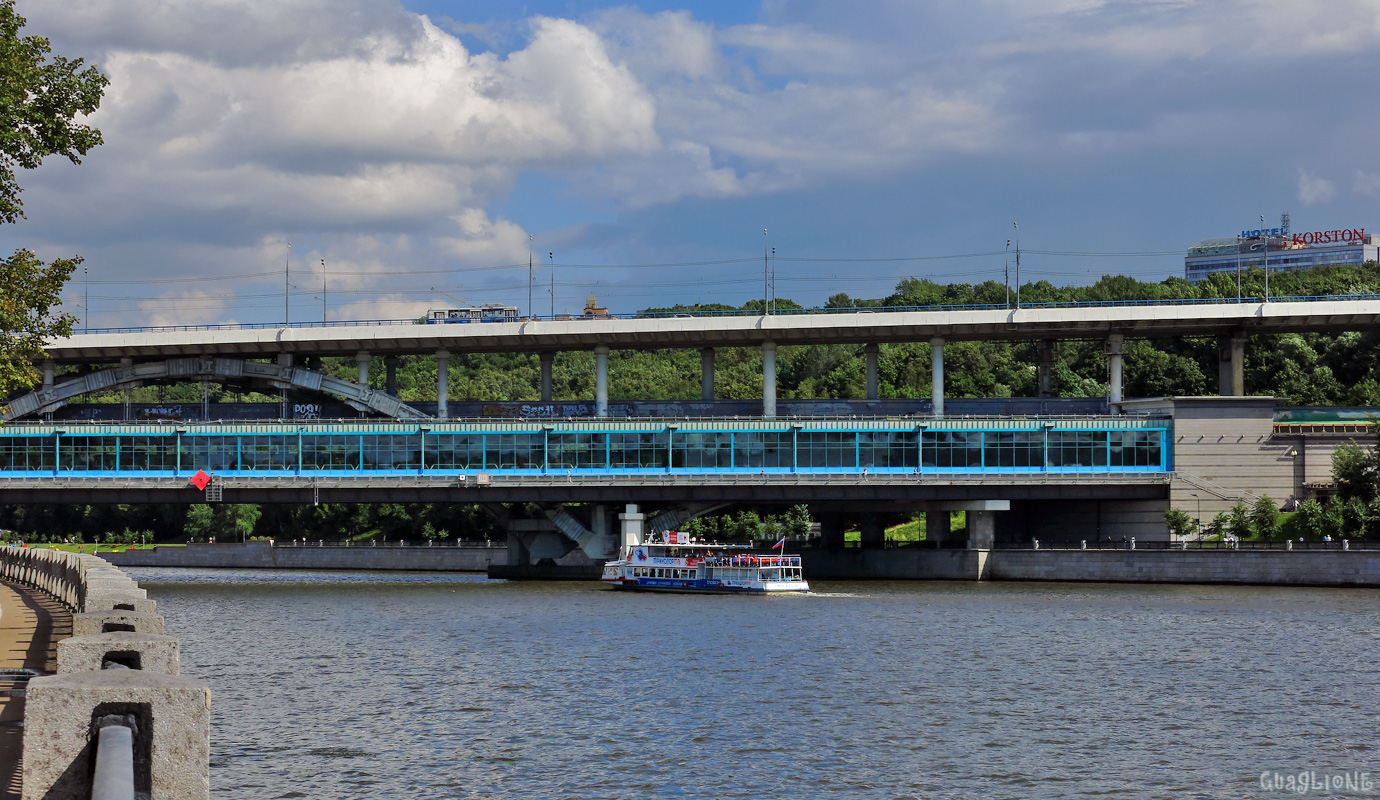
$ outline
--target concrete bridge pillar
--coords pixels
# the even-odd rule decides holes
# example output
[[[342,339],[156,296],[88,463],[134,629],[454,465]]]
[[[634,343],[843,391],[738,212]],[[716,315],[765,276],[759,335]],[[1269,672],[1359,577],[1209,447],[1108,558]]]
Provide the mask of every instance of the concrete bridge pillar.
[[[553,368],[554,352],[547,351],[539,353],[540,373],[540,398],[542,402],[551,402],[553,398]]]
[[[762,418],[767,419],[774,419],[776,415],[776,352],[777,346],[774,342],[768,341],[762,344],[763,360],[763,407]]]
[[[926,541],[935,542],[937,546],[948,538],[951,526],[951,512],[946,510],[927,509],[925,513]]]
[[[862,517],[860,529],[860,544],[863,549],[883,549],[885,545],[885,529],[879,516],[875,514],[869,514]]]
[[[639,512],[637,504],[627,504],[624,512],[619,514],[620,528],[620,547],[622,553],[626,553],[628,548],[643,543],[644,533],[645,514]]]
[[[356,355],[358,374],[357,382],[359,386],[368,387],[370,353],[367,351],[360,351]]]
[[[448,419],[448,371],[449,351],[442,349],[436,352],[437,370],[437,417],[441,419]]]
[[[1244,335],[1220,336],[1218,340],[1219,360],[1219,394],[1225,396],[1244,396],[1244,361],[1245,339]]]
[[[1120,334],[1112,334],[1108,336],[1106,346],[1109,371],[1109,411],[1114,414],[1119,414],[1121,410],[1123,383],[1123,370],[1122,351],[1124,340],[1124,336]]]
[[[595,347],[596,365],[596,416],[602,418],[608,416],[608,362],[609,348],[601,345]]]
[[[1046,339],[1037,341],[1038,364],[1037,368],[1038,382],[1038,396],[1042,398],[1054,397],[1053,379],[1054,341]]]
[[[844,524],[842,515],[835,513],[821,513],[819,517],[821,529],[821,547],[825,549],[843,549],[845,545]]]
[[[711,346],[700,349],[701,361],[701,400],[710,401],[714,399],[715,357],[715,350]]]
[[[391,396],[396,397],[398,393],[397,386],[397,357],[390,355],[385,357],[384,361],[385,369],[385,392]]]
[[[507,533],[507,565],[521,567],[530,565],[531,556],[528,548],[517,531],[510,529]]]
[[[988,510],[968,510],[966,514],[966,520],[969,549],[992,549],[995,539],[995,512]]]
[[[932,396],[933,416],[942,417],[944,413],[944,368],[943,355],[945,340],[941,337],[935,337],[930,340],[932,352]]]
[[[131,389],[127,387],[123,390],[123,420],[129,420],[132,418],[132,398]],[[119,361],[119,366],[123,369],[127,369],[133,367],[133,359],[129,357],[122,357]]]
[[[45,360],[42,364],[43,388],[49,388],[54,384],[55,366],[53,361],[49,360]]]
[[[866,373],[866,399],[871,400],[878,400],[878,365],[879,347],[876,343],[866,345],[863,350],[865,359]]]

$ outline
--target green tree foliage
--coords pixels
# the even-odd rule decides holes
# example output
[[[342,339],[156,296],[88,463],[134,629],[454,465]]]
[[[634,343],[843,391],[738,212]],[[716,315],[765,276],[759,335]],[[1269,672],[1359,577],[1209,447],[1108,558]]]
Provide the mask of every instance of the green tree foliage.
[[[1262,496],[1252,505],[1249,516],[1250,527],[1257,537],[1264,539],[1272,539],[1278,536],[1280,528],[1280,513],[1275,502],[1268,496]]]
[[[15,169],[35,169],[48,155],[64,156],[74,163],[102,141],[100,131],[77,120],[96,111],[109,80],[94,66],[83,68],[83,60],[52,56],[49,42],[45,37],[20,35],[26,19],[15,13],[13,0],[0,0],[0,118],[0,221],[12,223],[24,215]]]
[[[1198,530],[1197,520],[1182,510],[1176,508],[1172,508],[1165,512],[1165,520],[1173,539],[1184,539],[1193,536]]]
[[[83,67],[83,60],[52,56],[47,38],[20,35],[26,20],[15,13],[13,0],[0,0],[0,222],[12,223],[24,216],[16,170],[37,168],[48,155],[64,156],[74,163],[102,141],[100,132],[78,120],[96,110],[108,80],[94,67]],[[21,249],[0,264],[0,397],[35,384],[39,377],[31,362],[42,356],[42,346],[49,338],[71,334],[72,316],[52,313],[60,303],[59,292],[80,259],[63,259],[46,265],[30,251]]]
[[[259,506],[251,504],[221,504],[213,505],[197,504],[189,507],[184,530],[188,537],[194,540],[204,541],[213,538],[225,542],[248,540],[254,535],[255,527],[261,515]]]
[[[1227,518],[1225,532],[1241,539],[1249,538],[1252,534],[1250,510],[1244,499],[1238,499],[1227,514]]]
[[[1339,447],[1334,451],[1332,459],[1332,473],[1339,495],[1345,499],[1355,498],[1367,503],[1376,498],[1380,487],[1380,454],[1376,448],[1362,449],[1354,440]]]

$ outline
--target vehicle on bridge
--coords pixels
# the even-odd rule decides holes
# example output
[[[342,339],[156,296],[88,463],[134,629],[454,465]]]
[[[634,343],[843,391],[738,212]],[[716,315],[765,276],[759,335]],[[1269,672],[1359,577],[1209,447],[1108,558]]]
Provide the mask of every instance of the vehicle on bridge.
[[[630,545],[620,559],[605,564],[601,580],[616,589],[686,593],[735,594],[769,594],[810,591],[803,577],[800,557],[789,555],[765,555],[753,552],[745,546],[692,543],[686,533],[668,532],[663,540]]]
[[[506,322],[519,321],[519,308],[496,303],[487,303],[479,306],[434,310],[430,311],[427,318],[428,324],[468,323],[473,322]]]

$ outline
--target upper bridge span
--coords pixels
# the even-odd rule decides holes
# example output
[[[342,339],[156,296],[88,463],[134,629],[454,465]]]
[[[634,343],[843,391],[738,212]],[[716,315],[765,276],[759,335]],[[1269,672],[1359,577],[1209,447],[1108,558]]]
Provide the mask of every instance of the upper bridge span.
[[[765,316],[670,316],[596,319],[536,319],[513,322],[453,324],[420,324],[410,321],[293,324],[289,326],[204,326],[114,329],[80,333],[52,342],[46,350],[55,362],[88,362],[126,358],[145,359],[195,356],[268,357],[284,354],[319,355],[457,353],[564,351],[596,348],[631,349],[820,344],[866,344],[921,341],[932,339],[1005,341],[1107,338],[1112,335],[1149,338],[1372,329],[1380,327],[1380,296],[1352,298],[1283,298],[1270,301],[1130,304],[1067,304],[1019,308],[965,307],[958,308],[814,310]]]

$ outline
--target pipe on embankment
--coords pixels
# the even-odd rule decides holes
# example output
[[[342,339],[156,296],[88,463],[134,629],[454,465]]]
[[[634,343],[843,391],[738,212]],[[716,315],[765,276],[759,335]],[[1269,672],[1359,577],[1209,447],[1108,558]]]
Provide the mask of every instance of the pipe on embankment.
[[[93,797],[127,797],[127,788],[155,800],[209,800],[209,689],[204,682],[179,675],[179,641],[163,634],[163,619],[143,589],[117,568],[96,556],[13,546],[0,548],[0,576],[47,592],[73,612],[73,635],[57,645],[58,674],[29,680],[26,691],[22,798],[29,800],[83,800]]]

